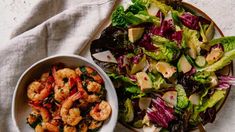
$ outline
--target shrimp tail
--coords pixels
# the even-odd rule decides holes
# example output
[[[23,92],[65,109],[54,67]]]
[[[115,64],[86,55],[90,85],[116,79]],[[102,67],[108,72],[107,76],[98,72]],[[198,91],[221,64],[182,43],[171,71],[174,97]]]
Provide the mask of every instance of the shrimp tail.
[[[75,101],[76,100],[80,99],[82,97],[81,93],[78,92],[70,96],[72,99],[73,100]]]
[[[78,77],[76,79],[77,84],[77,88],[78,92],[81,96],[83,98],[87,98],[88,96],[87,92],[84,90],[81,79]]]
[[[57,85],[61,87],[63,86],[63,84],[62,80],[60,80],[56,73],[56,67],[54,65],[52,69],[52,74],[56,84]]]

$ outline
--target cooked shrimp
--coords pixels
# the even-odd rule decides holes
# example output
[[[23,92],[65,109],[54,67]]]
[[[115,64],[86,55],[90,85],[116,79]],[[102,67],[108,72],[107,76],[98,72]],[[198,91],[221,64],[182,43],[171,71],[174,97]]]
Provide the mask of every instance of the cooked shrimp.
[[[41,116],[43,121],[46,122],[48,122],[50,118],[50,114],[48,110],[45,108],[38,105],[33,104],[29,104],[30,106],[40,113]]]
[[[94,94],[90,95],[88,95],[88,97],[86,101],[90,103],[99,102],[100,101],[100,97]]]
[[[71,87],[70,86],[67,82],[63,87],[61,87],[55,86],[54,90],[55,94],[54,97],[56,101],[61,102],[67,98],[69,96]]]
[[[93,130],[98,128],[101,127],[101,126],[103,122],[92,120],[91,124],[89,125],[89,129]]]
[[[110,116],[111,112],[111,107],[108,102],[104,101],[102,101],[102,102],[98,104],[94,107],[92,109],[90,112],[91,117],[96,120],[99,121],[103,121],[105,120]]]
[[[47,131],[54,132],[59,132],[59,128],[57,126],[52,124],[48,122],[42,122],[42,123],[37,125],[35,129],[35,132],[43,132]]]
[[[95,81],[99,83],[103,83],[103,79],[101,77],[95,70],[90,67],[86,67],[86,70],[88,74],[88,76],[92,77]]]
[[[64,132],[76,132],[77,131],[76,127],[72,126],[65,125],[64,128]]]
[[[32,125],[36,122],[38,122],[36,121],[40,118],[38,118],[40,115],[40,113],[34,110],[29,114],[29,116],[27,118],[27,123],[31,125]]]
[[[71,108],[74,102],[75,101],[77,100],[82,96],[78,93],[76,93],[72,95],[65,100],[62,105],[60,113],[61,116],[63,121],[67,124],[73,126],[77,125],[82,119],[82,117],[80,115],[80,109],[78,108]]]
[[[99,93],[101,89],[101,85],[99,83],[95,82],[89,81],[87,86],[87,90],[90,92]]]
[[[52,88],[51,84],[47,83],[45,85],[42,83],[38,81],[35,81],[33,82],[28,86],[27,95],[30,100],[35,101],[39,101],[43,100],[49,95]]]
[[[77,85],[77,89],[79,93],[80,94],[82,99],[86,99],[88,96],[87,92],[84,90],[81,79],[80,78],[76,78]]]
[[[100,100],[99,96],[95,95],[96,94],[88,95],[88,94],[84,89],[82,85],[82,80],[81,82],[80,78],[77,78],[77,87],[79,94],[80,92],[81,98],[82,99],[84,99],[82,100],[90,103],[97,102],[101,101]],[[92,85],[94,85],[94,83],[90,83],[90,89],[91,91],[91,89],[95,91],[95,90],[98,91],[97,89],[99,88],[91,88],[92,87],[94,86],[91,86]],[[96,85],[95,87],[97,87],[97,85],[99,83],[95,84]]]
[[[59,69],[61,70],[56,71],[55,67],[53,67],[52,72],[53,76],[55,80],[56,85],[60,87],[63,87],[65,83],[65,82],[62,80],[66,78],[68,79],[77,77],[76,76],[75,71],[69,68]]]
[[[80,132],[87,132],[88,130],[88,128],[86,124],[84,123],[83,123],[79,125],[80,127]]]
[[[79,67],[75,69],[75,73],[79,76],[83,75],[82,74],[82,73]]]
[[[49,72],[45,72],[47,73],[43,73],[41,76],[40,80],[43,82],[45,82],[49,76]]]

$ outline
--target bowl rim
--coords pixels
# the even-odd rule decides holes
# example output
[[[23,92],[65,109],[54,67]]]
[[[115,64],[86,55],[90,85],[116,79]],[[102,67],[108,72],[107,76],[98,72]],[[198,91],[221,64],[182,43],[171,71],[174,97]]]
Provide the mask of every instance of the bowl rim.
[[[16,84],[12,98],[11,110],[13,123],[17,130],[18,131],[20,131],[19,126],[17,125],[15,112],[16,94],[17,94],[19,89],[18,88],[24,76],[34,67],[43,62],[60,57],[66,57],[79,59],[95,67],[104,77],[104,79],[108,79],[105,81],[110,84],[111,88],[113,88],[114,92],[115,93],[113,93],[115,97],[114,98],[114,105],[117,110],[114,114],[114,117],[111,118],[114,118],[114,127],[111,129],[114,130],[117,123],[118,117],[118,100],[115,88],[114,87],[112,82],[106,73],[96,64],[92,61],[88,61],[90,60],[86,58],[78,55],[70,54],[56,54],[58,55],[53,55],[39,60],[34,63],[27,68],[21,75]],[[113,114],[113,110],[112,108],[112,112]]]

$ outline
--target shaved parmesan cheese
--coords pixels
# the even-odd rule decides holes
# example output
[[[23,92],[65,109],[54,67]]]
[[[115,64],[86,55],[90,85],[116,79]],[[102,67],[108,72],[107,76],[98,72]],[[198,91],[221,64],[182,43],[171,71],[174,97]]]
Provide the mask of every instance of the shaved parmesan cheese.
[[[111,52],[108,50],[109,51],[105,51],[93,54],[92,56],[96,59],[100,61],[106,62],[117,63],[117,61]]]

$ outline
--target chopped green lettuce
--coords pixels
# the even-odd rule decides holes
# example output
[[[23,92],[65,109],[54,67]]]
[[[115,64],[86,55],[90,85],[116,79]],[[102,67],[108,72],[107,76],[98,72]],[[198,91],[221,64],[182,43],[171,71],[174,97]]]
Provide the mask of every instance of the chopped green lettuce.
[[[200,106],[197,110],[197,111],[201,112],[206,110],[207,108],[211,108],[222,99],[225,97],[226,91],[224,90],[219,90],[215,91],[215,92],[206,102],[201,105],[203,106]]]
[[[202,72],[197,72],[194,76],[194,80],[203,84],[210,83],[211,81],[211,77],[210,79],[211,73],[210,72],[204,71]]]
[[[183,38],[188,48],[191,48],[189,49],[193,51],[190,53],[189,53],[192,58],[197,57],[195,56],[200,54],[201,47],[200,49],[201,43],[199,40],[199,36],[198,31],[190,29],[184,26],[183,29]]]
[[[140,98],[146,95],[146,94],[142,92],[140,88],[137,86],[129,86],[131,87],[127,87],[125,88],[126,92],[131,93],[132,94],[131,98],[133,99],[136,98]]]
[[[203,42],[207,42],[207,38],[205,34],[205,30],[199,21],[200,32],[200,36],[201,34],[202,40]]]
[[[153,35],[152,40],[154,44],[157,48],[157,50],[153,52],[144,50],[144,53],[152,58],[156,60],[164,60],[168,62],[169,62],[176,59],[180,53],[180,52],[179,48],[178,48],[176,43],[169,40],[163,37],[158,36],[154,36]]]
[[[114,73],[111,73],[107,75],[109,76],[109,77],[114,80],[117,80],[130,85],[138,85],[136,83],[130,80],[131,79],[122,75],[118,75]]]
[[[182,109],[187,107],[189,103],[189,101],[186,95],[186,93],[182,85],[178,84],[178,86],[177,84],[175,88],[177,92],[177,107]]]
[[[148,15],[149,14],[145,11],[141,11],[137,14],[133,14],[132,12],[128,12],[126,15],[126,20],[129,24],[133,25],[137,25],[145,22],[150,22],[155,24],[156,25],[160,25],[159,17],[158,19],[157,17]]]
[[[164,15],[164,16],[168,16],[167,15],[169,11],[173,11],[172,7],[165,4],[159,1],[155,0],[151,0],[151,2],[155,4],[160,10]]]
[[[226,91],[227,90],[216,90],[212,96],[207,100],[203,103],[200,104],[202,105],[196,106],[194,107],[194,111],[191,117],[190,118],[190,122],[192,123],[196,123],[200,121],[199,114],[199,113],[204,111],[208,108],[212,108],[213,107],[221,100],[225,97]]]
[[[180,13],[177,11],[172,11],[172,18],[174,22],[174,24],[179,25],[177,26],[182,26],[182,24],[179,17]]]
[[[148,0],[133,0],[133,4],[129,6],[129,8],[125,11],[123,6],[120,6],[116,8],[112,14],[112,26],[125,27],[126,27],[129,25],[137,25],[142,23],[149,22],[153,23],[157,25],[160,25],[160,21],[158,17],[149,15],[147,11],[147,7],[149,2]]]
[[[152,82],[153,87],[156,91],[157,90],[165,86],[163,85],[166,84],[166,83],[163,77],[158,73],[154,74],[152,73],[148,73],[148,75],[150,78]]]
[[[125,27],[129,24],[128,23],[125,16],[126,16],[124,9],[124,7],[123,6],[119,6],[119,8],[118,6],[112,14],[112,25],[114,26]]]

